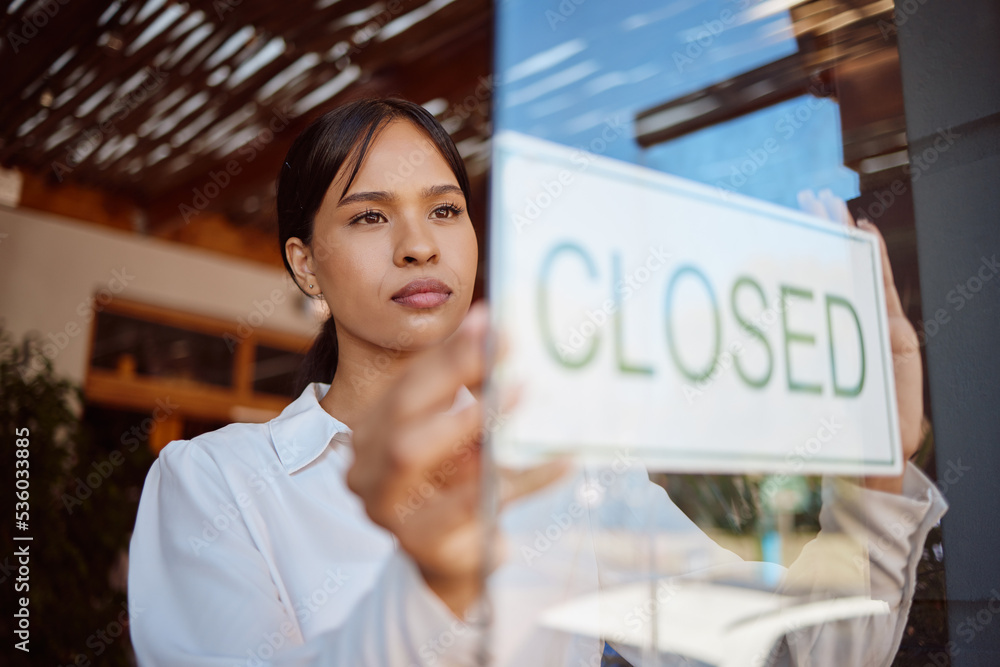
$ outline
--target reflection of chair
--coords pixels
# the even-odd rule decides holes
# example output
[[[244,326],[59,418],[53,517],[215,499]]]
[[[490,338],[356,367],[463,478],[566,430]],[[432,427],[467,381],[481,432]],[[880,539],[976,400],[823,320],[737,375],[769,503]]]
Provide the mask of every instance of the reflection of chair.
[[[805,602],[800,598],[747,588],[673,578],[661,580],[654,585],[647,583],[630,584],[586,596],[548,610],[541,621],[549,627],[571,633],[608,638],[627,660],[640,665],[639,652],[655,644],[660,653],[679,655],[720,667],[757,667],[767,664],[771,652],[783,635],[807,627],[844,619],[889,613],[887,602],[856,596]],[[654,623],[634,623],[637,610],[644,610]]]

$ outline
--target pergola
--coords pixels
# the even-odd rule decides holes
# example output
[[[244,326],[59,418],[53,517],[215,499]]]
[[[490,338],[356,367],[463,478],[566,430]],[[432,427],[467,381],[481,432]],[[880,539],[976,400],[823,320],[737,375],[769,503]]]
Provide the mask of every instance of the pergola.
[[[362,96],[397,95],[428,106],[451,133],[470,168],[477,194],[472,210],[478,226],[484,222],[485,171],[488,154],[492,15],[487,0],[285,0],[126,0],[91,2],[14,0],[0,19],[2,77],[0,81],[0,164],[18,168],[23,178],[20,205],[280,265],[273,212],[274,178],[291,141],[312,118],[346,100]]]

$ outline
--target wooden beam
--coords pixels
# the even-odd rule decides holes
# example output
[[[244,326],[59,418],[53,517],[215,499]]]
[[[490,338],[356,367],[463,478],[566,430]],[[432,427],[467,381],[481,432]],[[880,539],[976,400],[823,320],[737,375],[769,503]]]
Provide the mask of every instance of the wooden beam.
[[[241,157],[239,149],[222,158],[201,161],[187,170],[194,175],[151,200],[150,211],[151,228],[157,233],[172,235],[185,225],[179,210],[181,206],[191,207],[194,200],[210,182],[207,173],[222,173],[230,160],[235,160],[240,172],[226,188],[225,195],[212,202],[209,209],[216,212],[239,207],[242,199],[252,194],[270,201],[278,169],[293,140],[312,118],[314,114],[294,120],[265,146],[254,146],[252,163]],[[383,90],[420,102],[425,102],[435,97],[445,97],[456,107],[488,84],[490,49],[491,42],[488,16],[478,18],[479,28],[463,31],[463,38],[450,41],[452,46],[423,59],[412,61],[406,65],[385,68],[379,75]],[[153,181],[171,183],[173,179],[161,177]],[[489,95],[481,101],[488,108],[484,114],[488,116]],[[346,95],[333,98],[338,104]],[[359,91],[356,87],[348,94],[357,95]]]
[[[91,368],[84,384],[84,394],[87,401],[108,406],[148,412],[165,403],[176,405],[176,414],[203,419],[228,422],[233,420],[234,414],[247,414],[253,411],[270,413],[276,415],[290,403],[290,399],[282,397],[269,397],[258,394],[237,397],[231,389],[213,388],[184,381],[141,377],[123,379],[114,371]]]
[[[165,238],[281,266],[274,240],[273,187],[279,164],[295,136],[321,111],[358,96],[396,94],[421,103],[440,96],[454,109],[483,85],[489,71],[492,37],[490,4],[485,0],[457,0],[385,41],[357,37],[367,25],[383,26],[427,5],[428,0],[407,0],[385,4],[376,15],[337,24],[347,15],[375,5],[369,0],[343,0],[307,16],[267,0],[243,0],[233,12],[220,16],[213,0],[188,0],[187,9],[167,29],[129,56],[123,50],[176,2],[168,2],[140,22],[134,19],[141,0],[125,0],[104,26],[97,26],[96,18],[106,8],[91,4],[90,16],[77,21],[82,28],[57,45],[36,39],[40,66],[46,69],[58,56],[75,47],[77,54],[45,83],[56,96],[71,86],[71,76],[93,71],[97,75],[24,137],[15,135],[17,127],[39,110],[37,99],[21,102],[16,94],[1,101],[0,116],[16,122],[0,126],[0,133],[9,139],[0,149],[7,162],[34,174],[27,186],[23,205],[125,229],[146,230]],[[192,216],[181,216],[179,210],[234,156],[194,151],[194,137],[203,136],[255,98],[256,91],[305,53],[314,51],[322,57],[338,39],[357,45],[347,56],[364,71],[360,80],[327,102],[288,123],[285,130],[240,165],[242,171],[207,208]],[[99,113],[115,101],[110,96],[80,117],[74,116],[81,102],[105,85],[119,85],[155,59],[165,57],[199,26],[191,22],[176,34],[170,33],[196,11],[204,11],[206,24],[214,28],[207,38],[165,71],[168,78],[154,88],[107,133],[99,131]],[[253,127],[341,70],[342,65],[323,60],[230,131]],[[284,38],[287,51],[230,90],[208,86],[208,76],[222,68],[237,69],[275,35]],[[191,97],[180,91],[208,91],[211,95],[204,108],[194,110],[163,136],[154,140],[139,135],[141,126],[149,121],[154,105],[160,104],[158,117],[168,117]],[[101,144],[67,172],[64,187],[44,176],[81,141],[81,132],[88,129],[100,136]],[[489,90],[471,115],[464,112],[455,139],[488,135]],[[211,69],[203,64],[236,31],[246,25],[256,28],[256,41],[243,45]],[[114,158],[97,163],[97,152],[112,135],[121,138],[138,136],[135,146]],[[215,104],[219,114],[191,138],[178,144],[173,138]],[[170,157],[131,174],[129,164],[163,146],[170,146]],[[80,131],[45,149],[41,143],[66,121]],[[125,47],[107,49],[97,46],[98,36],[108,29]],[[190,156],[191,164],[178,170],[171,162],[179,156]],[[254,195],[262,205],[256,210],[244,210],[244,201]],[[84,207],[72,199],[85,195]],[[61,18],[73,15],[62,9]],[[122,25],[121,16],[132,17]]]
[[[19,206],[30,209],[127,231],[135,231],[137,223],[142,215],[140,206],[129,198],[86,186],[70,183],[57,184],[52,182],[51,174],[42,174],[22,169],[22,189]]]
[[[824,82],[813,82],[804,67],[802,55],[796,53],[722,82],[637,113],[635,123],[636,138],[640,146],[649,147],[752,112],[810,92],[824,97],[833,91]]]
[[[145,45],[130,57],[121,56],[107,64],[107,54],[93,44],[79,44],[81,50],[88,49],[91,59],[96,55],[105,55],[105,62],[99,73],[58,110],[53,110],[30,134],[19,137],[11,134],[16,128],[9,128],[4,140],[4,145],[0,153],[0,161],[6,162],[16,152],[24,148],[28,136],[46,136],[53,133],[61,121],[70,117],[79,104],[86,100],[108,82],[113,81],[127,71],[140,71],[147,62],[151,61],[156,42],[154,41]],[[151,13],[141,24],[124,26],[122,30],[131,36],[137,37],[169,8],[170,4],[166,3],[157,10]],[[64,84],[56,87],[56,94],[72,87],[65,84],[66,78],[72,75],[74,70],[65,67],[56,76]],[[21,113],[22,119],[27,119],[34,111]],[[96,71],[96,64],[90,69]],[[90,6],[93,3],[81,3]],[[56,17],[62,16],[61,11]],[[10,121],[4,119],[5,124]]]
[[[255,328],[249,337],[241,336],[239,329],[239,323],[205,314],[179,310],[118,297],[104,306],[104,311],[152,322],[219,337],[228,335],[238,339],[251,338],[259,340],[265,345],[303,353],[312,342],[312,337],[273,329]]]

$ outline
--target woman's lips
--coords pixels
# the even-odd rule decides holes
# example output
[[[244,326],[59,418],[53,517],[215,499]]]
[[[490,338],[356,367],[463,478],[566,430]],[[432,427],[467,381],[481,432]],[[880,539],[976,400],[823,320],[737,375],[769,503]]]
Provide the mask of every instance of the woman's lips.
[[[393,298],[394,301],[402,305],[414,308],[431,308],[439,306],[449,299],[450,294],[438,292],[420,292],[405,297]]]
[[[425,278],[412,281],[394,294],[391,300],[406,307],[424,309],[440,306],[450,298],[452,291],[446,284],[438,280],[430,278]]]

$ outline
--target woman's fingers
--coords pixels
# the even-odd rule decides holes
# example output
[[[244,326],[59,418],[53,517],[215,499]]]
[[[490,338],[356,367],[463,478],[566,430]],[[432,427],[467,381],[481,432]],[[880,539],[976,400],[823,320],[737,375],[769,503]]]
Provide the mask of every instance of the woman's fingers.
[[[807,189],[799,192],[797,196],[799,205],[802,210],[817,217],[826,218],[828,217],[827,213],[819,199],[813,191]]]
[[[480,494],[478,480],[469,480],[464,483],[426,491],[415,509],[406,508],[402,511],[399,525],[394,532],[403,536],[400,540],[418,563],[425,577],[452,579],[478,574],[483,560],[483,548],[485,543],[484,524],[479,519]]]
[[[847,226],[852,227],[856,226],[854,219],[848,209],[845,201],[836,195],[829,189],[825,189],[820,191],[818,199],[825,213],[827,218],[835,222],[839,222]]]
[[[479,510],[481,499],[478,476],[473,476],[463,481],[437,486],[429,481],[422,484],[416,496],[420,498],[419,506],[400,518],[400,525],[405,524],[410,531],[423,537],[434,535],[444,535],[467,524],[479,522]],[[437,550],[442,544],[432,541],[427,544],[429,550]]]
[[[482,448],[484,404],[480,400],[458,410],[451,409],[461,385],[477,394],[493,361],[488,345],[497,342],[497,355],[503,355],[504,340],[491,341],[487,308],[483,302],[474,305],[458,330],[445,343],[417,357],[376,409],[354,431],[356,459],[348,472],[348,485],[363,501],[371,519],[392,532],[418,565],[429,586],[454,610],[464,608],[478,593],[478,581],[484,565],[485,529],[490,525],[482,519]],[[519,475],[507,486],[507,497],[517,497],[545,485],[557,476],[558,466]],[[519,391],[503,390],[499,399],[502,413],[514,406]]]
[[[859,222],[859,227],[876,235],[880,248],[883,279],[888,313],[890,317],[898,316],[905,317],[900,298],[894,282],[893,273],[885,241],[879,229],[867,219],[862,218]]]
[[[347,475],[348,487],[365,501],[367,511],[375,522],[386,527],[393,526],[399,517],[398,505],[413,497],[422,498],[421,490],[429,484],[434,488],[468,477],[470,466],[478,467],[479,435],[482,419],[482,408],[477,402],[455,412],[437,412],[402,422],[391,410],[359,426],[354,433],[356,458]]]
[[[466,464],[478,458],[483,411],[480,403],[474,403],[455,413],[439,413],[429,418],[411,423],[394,443],[387,453],[389,467],[399,484],[406,485],[419,484],[421,480],[431,477],[436,479],[462,477],[466,474]]]
[[[392,453],[394,466],[400,474],[404,474],[413,482],[430,476],[440,480],[443,476],[460,480],[473,473],[463,464],[474,459],[478,460],[482,439],[485,435],[483,422],[484,408],[482,403],[476,402],[455,413],[440,413],[420,422],[413,421],[404,440],[397,445],[399,451]],[[500,399],[500,418],[509,413],[520,399],[521,391],[519,384],[503,389]]]
[[[459,388],[464,385],[471,389],[481,384],[485,374],[485,339],[488,327],[488,314],[486,306],[482,301],[473,305],[462,324],[452,337],[437,349],[417,360],[401,380],[395,391],[395,416],[402,421],[421,418],[429,413],[438,411],[451,405]]]
[[[879,243],[893,362],[901,439],[905,458],[911,458],[921,443],[921,432],[923,417],[923,391],[922,364],[919,353],[919,340],[913,327],[905,315],[895,283],[884,237],[872,223],[865,219],[860,219],[858,227],[876,235]]]

